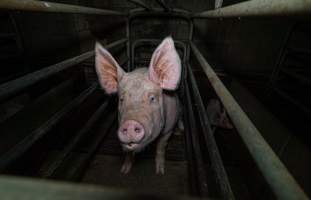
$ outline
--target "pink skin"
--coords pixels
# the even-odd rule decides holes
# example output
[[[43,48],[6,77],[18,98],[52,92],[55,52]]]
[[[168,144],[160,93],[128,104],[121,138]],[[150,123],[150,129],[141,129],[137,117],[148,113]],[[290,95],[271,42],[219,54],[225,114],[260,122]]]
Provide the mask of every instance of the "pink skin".
[[[111,55],[98,42],[96,45],[96,69],[99,79],[100,84],[108,94],[118,93],[119,97],[119,123],[118,136],[123,149],[127,154],[125,161],[120,171],[127,174],[130,170],[134,161],[134,154],[142,150],[155,139],[160,136],[157,147],[156,162],[156,173],[164,174],[165,149],[169,138],[172,133],[178,118],[178,100],[175,94],[166,90],[172,91],[177,89],[179,83],[181,71],[181,63],[175,48],[172,38],[168,37],[162,41],[153,54],[151,60],[149,68],[140,68],[126,74]]]

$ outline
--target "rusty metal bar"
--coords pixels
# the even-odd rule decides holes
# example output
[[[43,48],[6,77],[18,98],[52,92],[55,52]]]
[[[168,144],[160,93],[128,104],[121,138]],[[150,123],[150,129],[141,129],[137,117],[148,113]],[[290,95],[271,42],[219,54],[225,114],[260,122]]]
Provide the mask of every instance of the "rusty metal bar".
[[[66,60],[61,62],[42,69],[26,75],[24,76],[0,85],[0,101],[2,101],[11,96],[36,83],[51,76],[55,74],[78,64],[94,56],[94,51],[90,51],[75,57]],[[105,46],[105,48],[109,49],[124,43],[128,40],[126,39],[121,39]]]
[[[48,2],[44,1],[28,0],[1,0],[0,3],[0,9],[15,10],[23,11],[40,12],[68,13],[85,14],[106,15],[108,15],[125,16],[126,14],[116,11],[101,9],[94,8],[82,6],[73,5],[58,3]]]
[[[215,173],[216,181],[220,189],[222,199],[232,200],[235,199],[234,196],[233,192],[230,185],[229,180],[222,161],[217,144],[213,135],[213,131],[212,131],[211,127],[200,93],[194,76],[192,70],[189,65],[187,65],[188,75],[191,85],[194,97],[194,100],[197,112],[199,116],[203,131],[203,135],[205,142],[205,143],[208,148],[208,152],[211,159],[211,161],[212,167]]]
[[[191,46],[193,54],[199,62],[210,82],[218,96],[222,102],[246,146],[276,197],[280,199],[290,200],[295,199],[309,199],[304,192],[274,152],[248,117],[235,100],[215,73],[211,66],[208,63],[193,42],[191,42]]]
[[[213,10],[205,11],[194,15],[195,18],[223,18],[246,17],[259,17],[280,16],[300,16],[311,15],[311,0],[294,0],[296,1],[290,0],[250,0],[221,8]]]
[[[128,0],[128,1],[137,5],[141,7],[146,9],[147,10],[152,10],[150,6],[149,6],[143,2],[139,0]]]
[[[30,147],[46,134],[61,120],[69,113],[73,111],[75,109],[89,97],[95,91],[98,86],[97,83],[96,83],[91,86],[85,90],[77,97],[71,102],[59,111],[55,113],[52,117],[39,127],[36,129],[22,140],[22,141],[17,144],[12,148],[2,155],[0,157],[0,171],[4,170],[12,163],[25,153]]]

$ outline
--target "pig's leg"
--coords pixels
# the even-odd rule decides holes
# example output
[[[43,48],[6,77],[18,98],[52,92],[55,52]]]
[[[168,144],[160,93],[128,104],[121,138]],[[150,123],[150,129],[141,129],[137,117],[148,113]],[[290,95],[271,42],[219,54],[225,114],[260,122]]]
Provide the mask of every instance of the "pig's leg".
[[[121,173],[125,174],[129,173],[131,169],[134,162],[134,153],[132,152],[127,152],[126,155],[125,159],[121,168]]]
[[[156,173],[159,174],[164,174],[165,168],[165,152],[168,140],[170,137],[172,133],[172,130],[171,132],[164,134],[159,140],[157,144],[156,159],[155,158],[156,166]]]
[[[184,131],[184,125],[182,120],[180,118],[178,121],[178,126],[177,126],[175,131],[174,134],[175,135],[182,135],[182,134]]]

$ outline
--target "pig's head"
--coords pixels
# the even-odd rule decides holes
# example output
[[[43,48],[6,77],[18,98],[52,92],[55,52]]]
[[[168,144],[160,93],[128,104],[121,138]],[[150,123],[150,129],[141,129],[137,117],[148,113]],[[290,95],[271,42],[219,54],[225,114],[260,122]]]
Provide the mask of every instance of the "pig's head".
[[[181,62],[174,45],[174,40],[170,37],[166,37],[153,53],[150,63],[149,68],[140,68],[128,73],[124,72],[109,52],[98,43],[96,45],[96,69],[100,83],[104,90],[109,94],[118,93],[119,99],[119,121],[118,136],[122,146],[125,151],[139,152],[148,144],[154,140],[160,133],[165,124],[164,108],[163,103],[163,90],[176,90],[179,84],[181,73]]]

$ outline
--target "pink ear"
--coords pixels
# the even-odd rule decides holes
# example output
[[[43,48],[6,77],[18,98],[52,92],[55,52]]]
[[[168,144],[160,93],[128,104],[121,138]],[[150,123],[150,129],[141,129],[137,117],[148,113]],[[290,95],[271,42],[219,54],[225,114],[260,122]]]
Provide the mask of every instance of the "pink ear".
[[[100,43],[96,42],[95,49],[95,62],[96,70],[99,80],[100,84],[105,91],[109,94],[116,93],[118,89],[118,82],[121,78],[125,72],[123,70],[118,64],[112,56]]]
[[[170,37],[166,37],[162,42],[157,48],[154,52],[152,56],[149,68],[149,76],[150,80],[158,84],[162,89],[173,90],[177,89],[180,80],[181,74],[181,62],[177,52],[175,48],[173,39]]]

